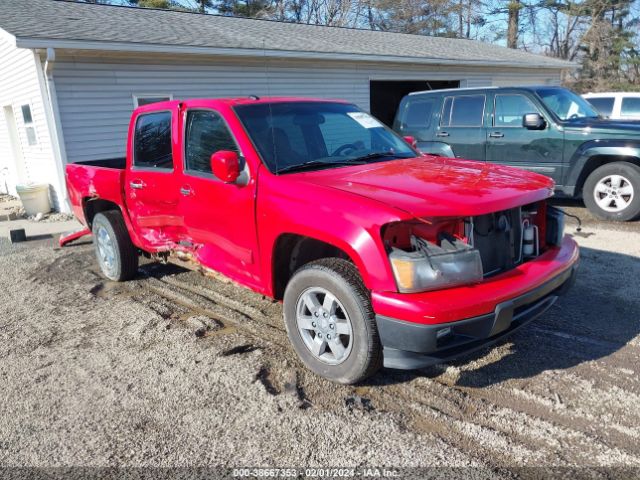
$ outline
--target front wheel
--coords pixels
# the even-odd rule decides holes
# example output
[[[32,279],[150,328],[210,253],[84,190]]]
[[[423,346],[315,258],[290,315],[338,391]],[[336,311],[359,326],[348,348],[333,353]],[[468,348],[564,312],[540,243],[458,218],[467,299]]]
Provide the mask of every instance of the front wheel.
[[[588,209],[597,216],[605,220],[622,221],[632,220],[640,216],[640,166],[627,162],[616,162],[606,164],[598,168],[591,173],[585,182],[583,192],[584,202]]]
[[[288,336],[296,352],[306,366],[316,373],[332,381],[347,384],[357,383],[376,372],[382,365],[382,352],[369,293],[364,285],[356,267],[344,259],[330,258],[312,262],[300,268],[289,281],[284,296],[284,317]]]
[[[139,259],[137,250],[130,238],[128,231],[121,214],[117,211],[107,211],[102,213],[98,213],[93,220],[92,227],[93,238],[95,247],[96,257],[103,273],[108,279],[116,281],[124,281],[133,278],[137,272]]]

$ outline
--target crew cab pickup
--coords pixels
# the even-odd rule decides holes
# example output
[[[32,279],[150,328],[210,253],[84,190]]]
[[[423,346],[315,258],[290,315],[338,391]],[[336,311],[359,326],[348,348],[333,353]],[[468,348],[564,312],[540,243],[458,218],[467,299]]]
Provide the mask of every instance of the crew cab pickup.
[[[67,184],[75,216],[92,231],[99,266],[106,277],[119,282],[135,277],[140,254],[164,261],[179,259],[219,273],[259,293],[283,301],[284,320],[291,344],[305,365],[318,374],[341,383],[356,383],[382,367],[413,369],[444,361],[495,341],[546,311],[568,287],[575,275],[579,254],[575,242],[564,234],[563,213],[547,204],[554,183],[545,176],[509,167],[420,154],[407,141],[352,104],[325,100],[252,97],[241,99],[171,101],[139,107],[131,117],[126,157],[67,165]]]

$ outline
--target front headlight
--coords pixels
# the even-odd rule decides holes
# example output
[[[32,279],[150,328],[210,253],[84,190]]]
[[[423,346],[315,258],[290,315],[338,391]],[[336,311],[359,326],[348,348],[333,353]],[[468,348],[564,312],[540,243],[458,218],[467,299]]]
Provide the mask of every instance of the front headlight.
[[[457,241],[449,248],[445,249],[423,239],[417,239],[411,242],[418,247],[413,251],[407,251],[393,248],[389,257],[399,291],[403,293],[413,293],[440,289],[480,282],[483,277],[483,272],[481,258],[479,252],[466,244]]]

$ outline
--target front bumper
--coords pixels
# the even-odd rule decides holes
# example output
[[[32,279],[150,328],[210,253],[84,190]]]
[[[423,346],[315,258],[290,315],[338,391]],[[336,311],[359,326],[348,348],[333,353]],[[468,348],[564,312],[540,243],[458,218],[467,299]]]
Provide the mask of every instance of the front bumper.
[[[516,269],[520,272],[514,277],[507,272],[503,276],[512,277],[511,291],[522,289],[522,283],[529,283],[529,290],[509,295],[509,288],[491,291],[490,286],[495,283],[493,279],[483,283],[482,290],[488,295],[492,293],[495,301],[489,313],[471,316],[461,316],[459,320],[436,321],[444,317],[444,312],[437,310],[438,317],[421,316],[420,321],[408,321],[381,314],[377,309],[376,319],[383,350],[385,368],[414,369],[450,360],[461,355],[484,347],[497,341],[538,317],[554,304],[560,294],[565,293],[575,280],[578,263],[578,250],[574,242],[567,237],[561,246]],[[421,294],[423,300],[433,296],[433,305],[442,307],[439,296],[449,294],[449,302],[453,311],[470,301],[470,296],[456,298],[456,288],[452,291],[432,292]],[[539,266],[546,266],[547,271],[541,284]]]

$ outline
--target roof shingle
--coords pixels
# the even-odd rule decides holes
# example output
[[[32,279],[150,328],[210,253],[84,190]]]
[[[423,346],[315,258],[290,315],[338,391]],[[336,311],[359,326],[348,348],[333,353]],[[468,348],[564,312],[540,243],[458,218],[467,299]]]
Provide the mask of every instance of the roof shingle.
[[[194,47],[204,53],[208,49],[230,49],[255,50],[257,55],[264,50],[347,58],[351,56],[363,60],[370,56],[372,61],[413,61],[420,62],[500,65],[520,67],[572,68],[571,63],[547,57],[471,40],[425,36],[357,29],[320,26],[263,20],[91,4],[54,0],[0,0],[0,28],[16,37],[18,45],[47,47],[50,41],[54,46],[56,41],[77,42],[76,48],[101,48],[97,46],[87,47],[92,42],[102,44],[129,44],[138,48],[154,46],[155,51],[173,51],[177,47]]]

